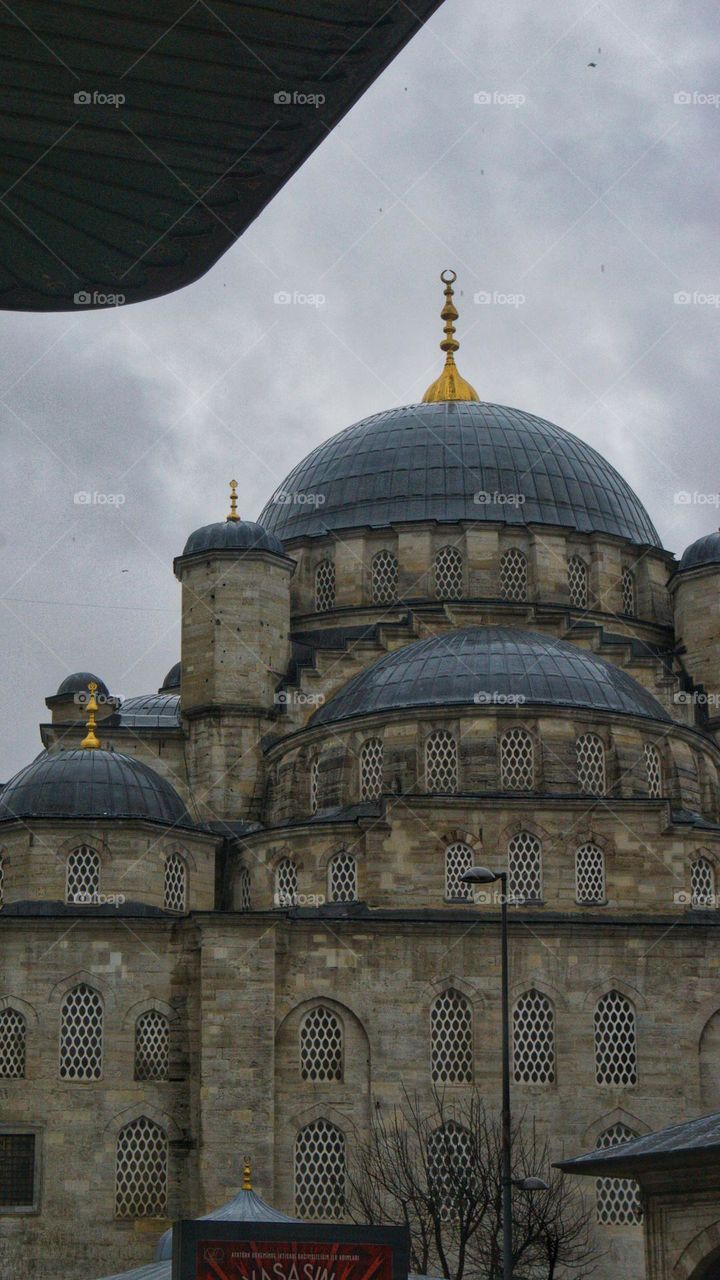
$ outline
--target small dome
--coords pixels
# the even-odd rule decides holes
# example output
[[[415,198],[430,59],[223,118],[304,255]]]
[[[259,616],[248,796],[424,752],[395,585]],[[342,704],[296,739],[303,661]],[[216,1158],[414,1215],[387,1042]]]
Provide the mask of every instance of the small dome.
[[[145,763],[121,754],[98,749],[75,748],[42,753],[8,782],[0,794],[0,821],[40,818],[118,819],[122,818],[157,822],[169,825],[194,826],[181,799],[170,783]]]
[[[720,564],[720,531],[715,531],[696,540],[683,552],[677,571],[679,573],[704,566]]]
[[[500,627],[470,627],[424,639],[393,651],[349,681],[347,685],[313,714],[311,725],[331,723],[359,716],[414,707],[536,705],[568,706],[670,721],[669,715],[653,695],[622,669],[571,643],[527,631]]]
[[[97,693],[105,697],[109,696],[108,688],[98,676],[86,671],[79,671],[67,676],[58,687],[55,697],[69,697],[79,693],[87,693],[89,682],[97,683]]]
[[[195,530],[187,540],[182,555],[183,557],[215,551],[234,551],[238,553],[252,551],[264,551],[284,556],[285,552],[280,541],[273,533],[269,533],[262,525],[250,521],[238,520],[228,520],[208,525]]]
[[[177,661],[170,669],[167,673],[158,691],[161,694],[180,688],[181,680],[181,662]]]
[[[137,695],[125,699],[109,723],[110,727],[131,728],[176,728],[181,724],[180,711],[180,698],[178,694],[158,693],[159,694]]]
[[[231,1201],[203,1216],[198,1220],[250,1222],[272,1222],[287,1223],[299,1221],[268,1205],[257,1193],[250,1189],[243,1189],[235,1195]],[[172,1240],[173,1230],[171,1226],[159,1239],[155,1252],[155,1261],[163,1261],[172,1259]]]

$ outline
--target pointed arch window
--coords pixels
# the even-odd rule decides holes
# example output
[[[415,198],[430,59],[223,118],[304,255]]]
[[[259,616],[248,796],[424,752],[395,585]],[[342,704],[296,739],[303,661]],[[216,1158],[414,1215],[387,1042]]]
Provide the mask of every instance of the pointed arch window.
[[[379,738],[373,738],[365,741],[361,747],[360,756],[360,793],[362,801],[379,799],[382,794],[383,784],[383,741]]]
[[[439,730],[430,734],[426,742],[425,753],[425,772],[426,788],[429,793],[450,794],[458,791],[458,756],[456,740],[450,732],[445,730]]]
[[[643,751],[648,791],[649,798],[660,798],[662,794],[662,776],[660,755],[654,744],[645,743]]]
[[[528,565],[526,557],[519,548],[510,548],[502,555],[500,565],[500,576],[501,594],[505,599],[522,602],[528,600]]]
[[[60,1078],[67,1080],[90,1081],[100,1079],[102,1074],[103,1040],[103,1004],[99,993],[84,982],[71,989],[66,995],[61,1008],[60,1041]]]
[[[123,1126],[118,1135],[116,1153],[116,1177],[115,1214],[119,1218],[167,1217],[168,1150],[168,1139],[164,1129],[145,1115]]]
[[[65,900],[68,904],[89,905],[97,903],[100,890],[100,858],[97,851],[86,845],[81,845],[69,854],[66,863],[66,877]]]
[[[284,858],[278,863],[275,873],[275,906],[282,908],[295,907],[298,901],[298,879],[297,866],[292,858]]]
[[[248,912],[252,910],[251,889],[251,879],[248,867],[241,867],[238,872],[237,893],[238,910],[242,912]]]
[[[322,1117],[303,1127],[298,1133],[295,1141],[294,1162],[295,1210],[299,1217],[314,1220],[334,1220],[343,1216],[345,1206],[346,1186],[346,1146],[344,1134],[337,1126]]]
[[[135,1026],[135,1079],[141,1081],[163,1081],[169,1078],[169,1022],[167,1016],[156,1010],[149,1010],[137,1018]]]
[[[431,1008],[431,1075],[434,1083],[462,1084],[473,1082],[473,1034],[472,1009],[466,996],[450,987],[435,999]]]
[[[345,850],[340,850],[330,861],[328,867],[328,894],[330,902],[355,902],[358,898],[357,875],[357,863],[353,854]]]
[[[582,793],[601,796],[606,794],[606,770],[604,745],[599,737],[593,734],[584,734],[576,739],[577,782]]]
[[[534,786],[534,746],[532,737],[527,731],[519,727],[513,727],[502,736],[500,743],[500,781],[502,790],[532,790]]]
[[[434,567],[435,575],[435,595],[437,599],[461,599],[463,592],[463,558],[462,553],[458,547],[450,545],[439,549],[435,557]]]
[[[166,910],[178,912],[184,912],[186,908],[187,886],[187,870],[183,859],[176,853],[170,853],[165,860],[164,883],[164,905]]]
[[[622,569],[621,580],[622,610],[625,615],[635,616],[636,612],[636,592],[634,575],[630,569],[626,567]]]
[[[625,1178],[605,1177],[596,1179],[596,1209],[598,1222],[605,1225],[636,1225],[642,1221],[642,1212],[639,1186],[634,1180]],[[596,1150],[604,1150],[621,1145],[640,1136],[623,1123],[616,1123],[599,1135],[596,1145]]]
[[[717,904],[715,870],[713,865],[707,857],[701,855],[691,863],[691,904],[693,908],[714,908]]]
[[[311,815],[316,814],[319,806],[320,786],[320,766],[319,757],[315,756],[310,763],[309,776],[309,791],[310,809]]]
[[[508,845],[508,896],[511,903],[520,904],[542,901],[542,850],[541,841],[530,832],[522,831],[512,838]]]
[[[596,1006],[594,1016],[594,1029],[596,1080],[599,1085],[611,1084],[629,1086],[637,1084],[637,1065],[635,1011],[630,1001],[621,993],[616,990],[611,990],[601,997]]]
[[[25,1078],[26,1043],[27,1026],[25,1016],[11,1005],[0,1011],[0,1078]]]
[[[602,904],[606,902],[605,874],[604,857],[603,851],[592,843],[587,843],[578,848],[576,852],[576,902],[581,905]]]
[[[544,994],[533,988],[520,995],[513,1009],[513,1049],[514,1078],[517,1083],[552,1084],[555,1078],[555,1029],[553,1005]]]
[[[462,881],[462,875],[473,866],[473,852],[470,846],[462,842],[455,842],[446,847],[445,854],[445,897],[450,900],[461,901],[472,901],[472,886]]]
[[[325,612],[334,608],[335,602],[335,566],[332,560],[325,559],[316,566],[315,573],[315,608],[317,612]]]
[[[472,1170],[473,1166],[471,1137],[467,1130],[455,1121],[451,1120],[429,1134],[427,1145],[427,1158],[428,1178],[432,1194],[438,1205],[441,1218],[446,1221],[452,1221],[458,1214],[458,1203],[466,1203],[473,1190]]]
[[[581,609],[588,609],[588,574],[586,562],[579,556],[575,555],[571,557],[568,563],[568,587],[570,602],[573,607]]]
[[[398,597],[398,561],[392,553],[386,550],[382,550],[373,557],[371,568],[372,590],[372,599],[374,604],[392,604],[396,602]]]
[[[333,1011],[321,1005],[310,1010],[303,1018],[300,1029],[300,1072],[302,1080],[314,1082],[343,1081],[343,1030],[340,1020]]]

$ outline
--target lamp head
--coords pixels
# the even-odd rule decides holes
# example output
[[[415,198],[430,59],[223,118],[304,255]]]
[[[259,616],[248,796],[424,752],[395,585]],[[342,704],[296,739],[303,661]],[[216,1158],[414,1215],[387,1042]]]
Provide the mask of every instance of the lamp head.
[[[485,867],[474,866],[462,874],[460,878],[462,883],[471,884],[487,884],[492,883],[501,878],[499,874]]]

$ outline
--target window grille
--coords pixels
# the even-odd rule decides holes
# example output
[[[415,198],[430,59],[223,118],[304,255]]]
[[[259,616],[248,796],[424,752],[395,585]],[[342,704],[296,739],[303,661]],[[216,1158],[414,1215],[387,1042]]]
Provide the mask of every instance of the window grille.
[[[275,872],[275,905],[284,908],[296,906],[298,899],[298,877],[296,864],[291,858],[285,858],[280,861]]]
[[[295,1210],[300,1217],[315,1220],[332,1220],[343,1216],[345,1201],[346,1173],[346,1147],[344,1135],[336,1126],[321,1117],[302,1128],[296,1136],[294,1169],[295,1185]]]
[[[166,1133],[160,1126],[144,1115],[123,1127],[118,1134],[116,1162],[116,1189],[115,1204],[116,1218],[167,1217],[168,1142]]]
[[[428,1179],[442,1219],[450,1222],[457,1214],[459,1201],[466,1201],[472,1187],[472,1143],[467,1130],[453,1120],[446,1123],[428,1136],[427,1155]]]
[[[371,568],[372,584],[372,599],[374,604],[391,604],[396,602],[398,597],[398,563],[396,557],[390,552],[382,550],[373,557]]]
[[[320,779],[320,769],[319,758],[315,757],[311,762],[310,767],[310,810],[312,815],[317,813],[319,805]]]
[[[542,900],[542,853],[540,841],[529,832],[520,832],[510,840],[508,847],[508,896],[511,903],[519,904]]]
[[[513,1011],[513,1057],[515,1082],[523,1083],[548,1084],[555,1080],[555,1037],[553,1008],[548,998],[536,989],[530,989],[518,998]]]
[[[511,548],[501,556],[500,573],[501,594],[505,599],[519,601],[526,601],[528,597],[528,569],[527,560],[523,552],[516,548]]]
[[[691,865],[691,905],[695,908],[712,908],[716,906],[715,887],[715,874],[713,865],[707,858],[701,855]]]
[[[472,900],[472,886],[463,882],[461,876],[473,866],[473,851],[468,845],[459,842],[447,846],[445,853],[445,897],[449,899],[468,901]]]
[[[167,1017],[156,1010],[150,1010],[138,1017],[135,1026],[135,1079],[141,1081],[156,1081],[167,1080],[169,1075],[169,1023]]]
[[[644,743],[644,758],[648,788],[648,794],[650,798],[660,798],[662,793],[662,776],[660,758],[657,748],[652,743]]]
[[[252,910],[251,893],[251,879],[249,870],[245,867],[241,867],[239,871],[238,880],[238,909],[243,912],[248,912]]]
[[[622,606],[623,613],[634,616],[636,612],[636,599],[634,575],[630,569],[623,568],[621,578]]]
[[[459,548],[452,546],[445,546],[438,551],[435,558],[435,595],[437,599],[461,599],[463,592],[463,557]]]
[[[613,990],[601,997],[596,1006],[594,1017],[594,1029],[596,1080],[598,1084],[636,1085],[637,1081],[635,1014],[631,1003],[619,991]]]
[[[578,556],[572,556],[568,563],[568,585],[570,602],[575,608],[588,609],[588,576],[587,567],[583,559]]]
[[[450,988],[436,998],[431,1007],[431,1075],[434,1083],[458,1084],[471,1083],[473,1078],[473,1040],[472,1011],[469,1001],[457,990]]]
[[[98,853],[90,847],[83,845],[69,854],[66,864],[66,886],[65,899],[67,903],[82,904],[90,904],[97,903],[100,889],[100,859]]]
[[[600,904],[606,902],[604,855],[601,849],[592,844],[585,844],[576,850],[576,900],[579,905]]]
[[[99,1080],[102,1073],[103,1034],[103,1009],[101,997],[97,991],[83,983],[69,990],[63,1002],[61,1012],[60,1043],[60,1078],[68,1080]]]
[[[333,609],[335,602],[335,566],[331,560],[322,560],[315,569],[315,607],[317,612],[323,612]]]
[[[458,788],[458,768],[457,745],[454,737],[449,731],[437,730],[429,736],[426,743],[425,762],[426,790],[431,793],[455,793]]]
[[[357,875],[357,866],[355,857],[347,851],[340,851],[331,859],[328,869],[328,881],[329,899],[333,902],[353,902],[358,900]]]
[[[26,1036],[26,1021],[22,1013],[11,1007],[6,1007],[0,1014],[0,1078],[23,1078],[25,1074]]]
[[[360,754],[360,788],[361,800],[373,800],[381,797],[383,786],[383,741],[378,738],[372,738],[363,743]]]
[[[0,1208],[32,1208],[36,1206],[37,1196],[35,1177],[36,1135],[32,1133],[14,1133],[2,1132],[0,1136]]]
[[[165,860],[164,891],[164,904],[166,910],[181,912],[186,910],[186,869],[183,859],[177,854],[173,853],[167,856]]]
[[[595,795],[605,795],[606,789],[605,753],[603,744],[600,738],[592,734],[586,734],[579,737],[576,742],[577,779],[580,790],[584,793]]]
[[[300,1060],[301,1076],[303,1080],[317,1082],[343,1081],[343,1035],[341,1023],[336,1015],[325,1006],[318,1006],[307,1013],[302,1021],[300,1031]]]
[[[534,785],[534,745],[530,734],[523,728],[513,727],[502,736],[500,746],[500,762],[501,788],[505,790],[532,790]]]
[[[636,1225],[642,1221],[642,1212],[639,1186],[634,1180],[626,1178],[605,1177],[596,1179],[597,1221],[606,1225]],[[596,1150],[603,1150],[621,1145],[639,1136],[624,1124],[616,1123],[599,1136],[596,1145]]]

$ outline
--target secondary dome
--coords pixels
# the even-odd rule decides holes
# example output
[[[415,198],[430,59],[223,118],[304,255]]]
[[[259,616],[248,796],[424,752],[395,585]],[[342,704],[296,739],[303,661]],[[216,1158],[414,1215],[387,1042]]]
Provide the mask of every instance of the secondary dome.
[[[676,572],[682,572],[709,565],[720,564],[720,530],[699,538],[684,551]]]
[[[387,711],[418,707],[539,704],[575,707],[669,721],[670,717],[654,696],[622,669],[570,643],[528,631],[499,627],[469,627],[418,641],[392,652],[350,680],[347,685],[313,714],[310,723],[314,726]]]
[[[450,401],[415,404],[378,413],[351,426],[314,450],[292,470],[261,513],[261,525],[286,543],[294,539],[369,526],[380,527],[411,521],[497,521],[510,525],[537,523],[564,526],[582,532],[598,532],[618,535],[636,544],[661,546],[659,536],[637,495],[620,475],[596,450],[560,427],[524,411],[479,401]]]
[[[230,481],[230,510],[225,520],[204,526],[194,531],[188,539],[180,558],[212,551],[233,551],[239,553],[253,551],[264,551],[284,556],[283,546],[274,534],[269,532],[259,523],[242,520],[237,511],[237,481]]]
[[[146,764],[121,754],[98,749],[76,748],[42,753],[8,782],[0,794],[0,821],[40,818],[117,819],[122,818],[158,822],[167,825],[194,826],[181,799],[170,783]]]
[[[167,673],[158,692],[162,694],[172,690],[179,689],[181,684],[181,662],[177,661],[170,669]]]
[[[109,692],[104,682],[97,676],[89,672],[82,671],[73,673],[65,678],[58,687],[55,697],[67,697],[81,692],[87,696],[89,683],[94,682],[97,686],[97,693],[107,697]]]

